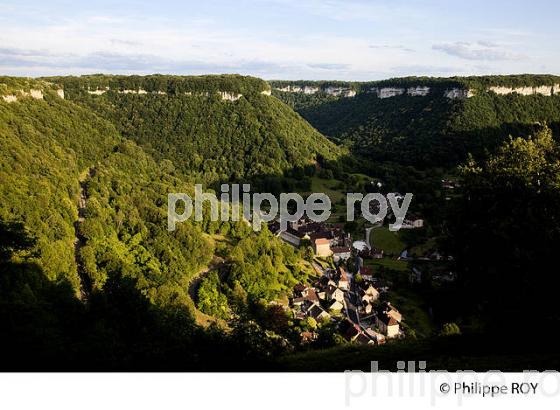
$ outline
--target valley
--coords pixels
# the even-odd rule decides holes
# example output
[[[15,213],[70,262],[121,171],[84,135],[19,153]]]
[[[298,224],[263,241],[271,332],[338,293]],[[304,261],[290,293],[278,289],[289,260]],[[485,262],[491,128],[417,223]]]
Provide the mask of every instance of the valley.
[[[371,358],[432,359],[431,366],[456,367],[458,351],[480,370],[511,360],[513,370],[525,364],[518,352],[539,348],[534,364],[557,360],[549,341],[535,338],[528,342],[508,339],[526,313],[526,303],[538,303],[551,326],[558,320],[552,305],[556,280],[546,262],[553,257],[558,238],[557,216],[560,112],[559,78],[554,76],[500,76],[449,78],[405,78],[371,82],[307,82],[269,81],[238,75],[178,76],[89,75],[32,79],[0,76],[0,122],[2,166],[0,172],[1,324],[9,336],[5,368],[33,370],[315,370],[366,369]],[[167,231],[167,195],[171,192],[193,193],[197,182],[216,193],[222,183],[250,183],[254,192],[326,193],[332,201],[332,214],[324,225],[301,219],[282,232],[272,223],[255,233],[245,221],[212,221],[206,206],[203,220],[182,222],[174,232]],[[356,206],[357,220],[346,221],[346,193],[414,194],[404,229],[391,233],[392,213],[373,227]],[[499,351],[506,338],[510,348]]]

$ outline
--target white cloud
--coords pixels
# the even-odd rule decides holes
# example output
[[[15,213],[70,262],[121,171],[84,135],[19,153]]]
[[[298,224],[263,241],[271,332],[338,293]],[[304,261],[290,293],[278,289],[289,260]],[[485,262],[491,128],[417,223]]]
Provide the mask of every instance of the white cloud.
[[[479,41],[475,43],[463,42],[436,44],[432,45],[432,49],[443,52],[449,55],[469,60],[484,60],[488,61],[511,60],[521,60],[527,58],[523,55],[500,48],[496,43],[484,41]]]

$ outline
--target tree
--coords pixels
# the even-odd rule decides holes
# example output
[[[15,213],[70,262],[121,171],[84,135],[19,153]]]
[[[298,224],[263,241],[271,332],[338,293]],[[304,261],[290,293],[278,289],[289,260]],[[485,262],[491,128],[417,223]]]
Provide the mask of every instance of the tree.
[[[442,329],[439,334],[441,336],[449,336],[460,335],[461,333],[459,326],[455,323],[445,323],[442,328]]]
[[[473,313],[482,311],[482,323],[491,323],[491,329],[512,326],[522,318],[529,319],[533,313],[524,307],[539,305],[542,310],[550,313],[547,320],[558,321],[554,306],[554,291],[560,283],[558,275],[552,275],[548,260],[554,260],[560,241],[560,158],[558,145],[552,138],[550,130],[545,127],[532,138],[511,138],[494,154],[479,162],[471,157],[461,169],[463,180],[460,195],[454,202],[446,219],[447,235],[445,243],[448,252],[455,256],[459,278],[457,284],[457,297],[464,298],[455,304]]]

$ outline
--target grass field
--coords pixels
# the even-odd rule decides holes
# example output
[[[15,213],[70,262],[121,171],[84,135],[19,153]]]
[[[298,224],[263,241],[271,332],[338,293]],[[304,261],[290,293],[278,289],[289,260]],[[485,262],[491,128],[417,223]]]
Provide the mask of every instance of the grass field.
[[[406,246],[399,236],[399,232],[392,232],[386,227],[379,227],[372,230],[370,238],[371,245],[377,248],[384,250],[386,255],[393,256],[398,256],[406,247]]]
[[[341,183],[341,181],[334,179],[324,179],[317,177],[311,177],[311,191],[304,194],[319,193],[324,193],[331,199],[331,215],[328,221],[332,223],[341,222],[341,217],[346,218],[346,193],[338,187]]]
[[[422,337],[430,337],[436,329],[428,313],[428,307],[426,301],[422,298],[423,297],[410,289],[400,288],[396,290],[392,289],[389,292],[389,299],[394,306],[403,314],[404,322],[416,332],[417,336]]]
[[[382,259],[370,259],[365,261],[366,266],[371,266],[376,272],[376,267],[382,266],[389,270],[400,272],[406,272],[408,276],[409,271],[407,262],[402,260],[398,260],[390,258],[384,258]]]

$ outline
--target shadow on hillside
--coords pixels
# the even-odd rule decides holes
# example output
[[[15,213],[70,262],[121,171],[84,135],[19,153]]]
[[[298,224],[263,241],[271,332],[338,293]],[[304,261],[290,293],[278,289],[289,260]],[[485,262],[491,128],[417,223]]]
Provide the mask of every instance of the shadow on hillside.
[[[21,225],[10,225],[0,221],[0,255],[0,319],[1,337],[0,370],[5,371],[220,371],[228,370],[245,371],[265,370],[270,367],[266,357],[268,351],[258,349],[258,344],[251,340],[251,334],[241,327],[227,335],[214,328],[203,329],[197,326],[187,309],[183,306],[161,309],[154,306],[136,289],[134,281],[129,278],[110,276],[102,292],[93,293],[87,305],[82,304],[75,296],[75,292],[67,281],[52,283],[37,264],[24,261],[15,263],[10,257],[16,252],[25,252],[33,243]]]

